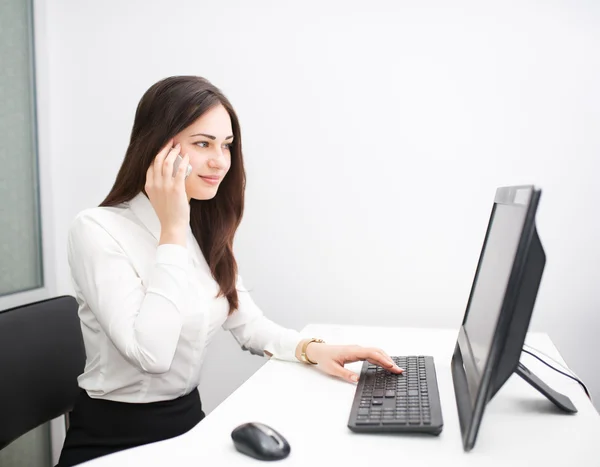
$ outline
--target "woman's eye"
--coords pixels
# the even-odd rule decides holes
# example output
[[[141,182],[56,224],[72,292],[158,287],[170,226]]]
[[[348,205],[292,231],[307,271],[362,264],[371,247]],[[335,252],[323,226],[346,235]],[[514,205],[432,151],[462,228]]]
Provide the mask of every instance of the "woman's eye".
[[[201,148],[205,148],[209,147],[210,143],[205,141],[201,141],[199,142],[193,143],[197,146]],[[231,150],[233,146],[232,142],[228,144],[224,144],[224,148],[227,150]]]

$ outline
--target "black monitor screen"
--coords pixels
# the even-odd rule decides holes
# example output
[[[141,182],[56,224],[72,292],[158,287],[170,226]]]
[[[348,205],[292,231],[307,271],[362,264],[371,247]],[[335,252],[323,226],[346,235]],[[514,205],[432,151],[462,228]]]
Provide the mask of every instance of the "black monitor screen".
[[[488,356],[497,324],[521,235],[527,211],[527,205],[505,204],[495,204],[487,236],[471,298],[470,304],[464,325],[464,330],[470,346],[476,370],[476,384],[479,385]]]

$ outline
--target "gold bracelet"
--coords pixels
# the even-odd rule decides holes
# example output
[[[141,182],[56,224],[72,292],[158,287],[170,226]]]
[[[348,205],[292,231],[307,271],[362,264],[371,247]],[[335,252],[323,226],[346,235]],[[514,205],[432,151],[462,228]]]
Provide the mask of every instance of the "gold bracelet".
[[[316,338],[312,338],[306,341],[305,341],[302,347],[301,352],[301,361],[308,364],[316,365],[317,363],[310,360],[307,356],[306,351],[309,344],[314,342],[317,343],[323,343],[325,342],[321,339]]]

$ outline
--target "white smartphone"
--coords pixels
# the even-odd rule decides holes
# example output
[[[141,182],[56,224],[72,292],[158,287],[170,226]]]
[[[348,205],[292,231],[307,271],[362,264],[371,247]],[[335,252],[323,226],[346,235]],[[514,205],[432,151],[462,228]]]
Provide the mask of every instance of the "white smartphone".
[[[179,154],[174,162],[173,178],[174,177],[175,177],[179,166],[183,160],[183,158]],[[189,163],[186,171],[185,178],[186,178],[191,174],[192,170],[192,167]]]

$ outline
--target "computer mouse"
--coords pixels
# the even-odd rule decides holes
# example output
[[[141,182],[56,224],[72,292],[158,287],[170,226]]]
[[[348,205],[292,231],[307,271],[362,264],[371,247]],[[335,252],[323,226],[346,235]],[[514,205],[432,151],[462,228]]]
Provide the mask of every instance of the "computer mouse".
[[[265,424],[255,422],[251,422],[240,425],[233,430],[231,434],[235,447],[239,452],[260,460],[278,460],[286,458],[290,452],[290,446],[286,439],[278,432]]]

